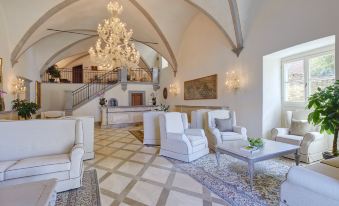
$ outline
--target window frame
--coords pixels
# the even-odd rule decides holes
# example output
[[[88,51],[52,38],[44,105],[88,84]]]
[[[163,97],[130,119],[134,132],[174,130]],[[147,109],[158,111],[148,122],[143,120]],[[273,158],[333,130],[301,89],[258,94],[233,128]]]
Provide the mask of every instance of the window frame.
[[[311,85],[310,82],[310,78],[309,63],[310,59],[321,56],[331,54],[333,54],[335,58],[335,45],[329,45],[331,46],[327,46],[311,50],[306,52],[300,53],[286,57],[286,58],[281,59],[281,93],[282,103],[285,107],[286,106],[304,107],[310,94]],[[305,90],[304,92],[305,98],[303,102],[298,102],[286,101],[285,76],[285,72],[284,65],[292,62],[299,61],[301,60],[305,61],[304,62],[304,86]],[[334,57],[334,66],[336,62]]]

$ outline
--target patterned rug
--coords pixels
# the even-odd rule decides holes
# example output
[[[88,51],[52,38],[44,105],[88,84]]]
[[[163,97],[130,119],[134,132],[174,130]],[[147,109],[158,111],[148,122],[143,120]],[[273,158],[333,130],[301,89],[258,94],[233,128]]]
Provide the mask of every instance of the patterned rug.
[[[247,168],[247,163],[226,155],[221,155],[219,169],[217,166],[215,154],[210,154],[190,163],[185,163],[177,160],[169,159],[171,161],[178,167],[187,173],[199,182],[217,194],[232,206],[250,206],[279,205],[279,200],[280,186],[291,166],[295,165],[294,161],[283,158],[269,160],[261,162],[255,164],[255,174],[253,191],[251,191],[248,181]]]
[[[143,143],[144,137],[144,131],[142,130],[129,130],[130,133],[134,136],[142,143]]]
[[[57,194],[56,206],[99,206],[101,205],[100,200],[100,194],[99,187],[96,170],[89,170],[84,172],[83,179],[83,186],[77,189],[72,190],[60,193]]]

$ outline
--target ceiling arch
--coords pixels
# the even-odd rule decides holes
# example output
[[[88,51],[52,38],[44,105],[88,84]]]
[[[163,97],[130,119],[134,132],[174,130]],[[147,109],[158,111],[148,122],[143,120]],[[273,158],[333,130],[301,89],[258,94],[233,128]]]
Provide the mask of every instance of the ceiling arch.
[[[241,32],[241,26],[235,27],[234,22],[241,24],[246,12],[240,13],[240,20],[235,21],[232,17],[232,11],[229,4],[233,4],[233,8],[237,8],[235,4],[240,1],[240,8],[251,8],[246,2],[247,0],[211,0],[207,2],[204,0],[141,0],[118,0],[123,6],[125,10],[121,17],[134,32],[134,38],[146,41],[160,43],[155,45],[150,46],[164,57],[175,72],[177,71],[177,62],[178,48],[180,47],[182,36],[194,17],[199,13],[203,13],[215,23],[223,32],[226,38],[229,42],[233,50],[239,49],[239,38],[236,34]],[[51,36],[62,35],[58,32],[47,31],[48,28],[73,31],[86,31],[91,32],[95,31],[98,23],[108,16],[105,6],[106,7],[108,0],[97,0],[94,5],[93,0],[57,0],[51,8],[41,16],[26,32],[20,40],[15,46],[11,54],[11,58],[13,65],[28,50],[41,42],[42,40],[52,38]],[[73,40],[76,45],[78,37]],[[165,8],[166,12],[162,9]]]

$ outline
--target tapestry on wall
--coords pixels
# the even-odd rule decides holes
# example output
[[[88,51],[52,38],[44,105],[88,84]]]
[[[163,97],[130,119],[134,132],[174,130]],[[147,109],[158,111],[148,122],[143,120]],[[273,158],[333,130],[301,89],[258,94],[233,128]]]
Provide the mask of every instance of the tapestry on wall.
[[[212,99],[217,99],[217,74],[213,75],[184,82],[184,100],[191,100]]]

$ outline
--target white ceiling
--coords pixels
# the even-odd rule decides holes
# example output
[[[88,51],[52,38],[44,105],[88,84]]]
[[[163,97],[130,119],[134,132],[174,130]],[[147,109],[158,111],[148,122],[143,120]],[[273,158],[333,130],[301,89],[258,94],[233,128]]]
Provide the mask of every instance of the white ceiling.
[[[76,34],[66,34],[58,32],[47,31],[48,28],[84,32],[94,34],[98,24],[109,15],[105,8],[109,0],[45,0],[42,4],[37,0],[28,1],[12,0],[0,0],[0,6],[2,6],[7,16],[7,25],[9,36],[13,35],[10,39],[10,47],[13,51],[12,56],[13,60],[18,60],[29,50],[35,47],[40,48],[39,44],[46,44],[46,41],[55,41],[59,38],[62,40],[50,55],[47,63],[53,63],[67,57],[86,52],[91,44],[94,44],[95,38],[84,41],[78,41],[88,37]],[[139,40],[153,42],[157,42],[158,44],[150,46],[167,60],[174,70],[176,69],[178,55],[184,33],[196,15],[201,12],[205,14],[215,22],[219,28],[223,30],[225,37],[230,41],[231,45],[235,45],[235,35],[233,22],[228,3],[228,0],[120,0],[119,2],[123,5],[124,11],[121,17],[134,32],[133,37]],[[242,28],[245,33],[249,24],[249,20],[254,0],[237,0]],[[70,39],[65,41],[65,35]],[[18,11],[22,12],[18,16]],[[47,66],[43,63],[42,67]],[[34,2],[34,8],[31,6]]]

